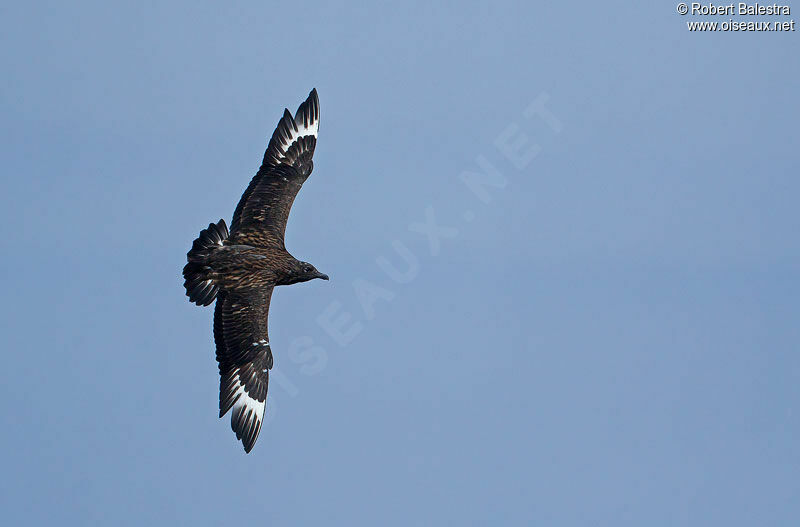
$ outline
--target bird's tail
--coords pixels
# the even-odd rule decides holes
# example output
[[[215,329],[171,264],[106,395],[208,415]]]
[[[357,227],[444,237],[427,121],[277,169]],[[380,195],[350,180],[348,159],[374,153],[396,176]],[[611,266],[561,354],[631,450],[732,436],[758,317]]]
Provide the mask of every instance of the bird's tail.
[[[212,303],[216,297],[220,287],[208,276],[211,268],[206,264],[212,252],[223,246],[223,242],[228,238],[229,232],[225,221],[221,219],[217,224],[211,223],[208,228],[201,231],[198,238],[194,240],[192,248],[187,254],[188,263],[183,267],[183,275],[185,279],[184,286],[190,301],[198,305],[206,306]]]

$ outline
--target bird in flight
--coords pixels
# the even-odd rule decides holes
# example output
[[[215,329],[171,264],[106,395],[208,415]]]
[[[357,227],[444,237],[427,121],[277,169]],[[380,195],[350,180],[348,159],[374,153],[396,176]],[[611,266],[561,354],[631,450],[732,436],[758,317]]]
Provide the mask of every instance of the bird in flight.
[[[269,375],[274,362],[268,335],[268,314],[271,296],[275,286],[293,284],[319,278],[328,281],[328,276],[318,271],[313,265],[296,259],[285,248],[284,235],[291,206],[299,190],[313,170],[313,158],[319,126],[319,101],[315,88],[300,106],[294,116],[286,109],[270,140],[260,168],[243,194],[234,212],[230,230],[223,219],[201,231],[187,255],[188,262],[183,269],[184,284],[189,301],[201,306],[208,306],[216,299],[213,328],[220,379],[219,417],[231,411],[231,426],[247,453],[251,451],[258,437],[264,418]]]

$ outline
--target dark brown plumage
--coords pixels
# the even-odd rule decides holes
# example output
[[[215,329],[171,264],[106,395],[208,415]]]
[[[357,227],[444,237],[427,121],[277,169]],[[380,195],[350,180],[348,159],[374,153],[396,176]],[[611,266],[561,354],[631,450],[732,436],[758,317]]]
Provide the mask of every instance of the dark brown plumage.
[[[188,262],[183,269],[184,285],[190,301],[206,307],[216,299],[214,318],[214,337],[220,374],[220,418],[232,409],[231,423],[238,440],[242,440],[245,451],[250,452],[259,434],[265,409],[269,375],[273,360],[267,329],[267,320],[271,296],[275,286],[292,284],[318,278],[329,279],[312,265],[295,259],[285,248],[284,236],[290,209],[298,192],[313,170],[313,158],[319,123],[319,104],[316,90],[312,90],[307,100],[300,105],[294,117],[286,109],[270,141],[261,167],[248,186],[234,212],[230,233],[223,219],[201,231],[187,255]]]

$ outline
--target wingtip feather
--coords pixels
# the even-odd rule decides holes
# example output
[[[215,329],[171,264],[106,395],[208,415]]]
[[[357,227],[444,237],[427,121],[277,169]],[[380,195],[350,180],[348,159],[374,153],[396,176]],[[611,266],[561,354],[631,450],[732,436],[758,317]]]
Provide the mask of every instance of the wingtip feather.
[[[286,108],[273,134],[264,156],[263,165],[270,166],[276,166],[283,163],[297,167],[296,163],[306,163],[313,154],[319,127],[319,101],[315,87],[306,99],[298,108],[293,117],[289,110]]]

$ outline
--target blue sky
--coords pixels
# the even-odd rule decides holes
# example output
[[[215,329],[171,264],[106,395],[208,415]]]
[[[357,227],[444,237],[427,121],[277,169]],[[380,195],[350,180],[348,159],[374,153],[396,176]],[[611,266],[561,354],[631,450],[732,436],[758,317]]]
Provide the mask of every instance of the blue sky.
[[[3,6],[0,18],[2,201],[6,224],[1,272],[4,364],[1,507],[8,524],[214,525],[265,522],[274,525],[790,525],[800,520],[798,304],[797,121],[798,33],[690,33],[673,3],[603,3],[470,2],[350,4],[173,2],[167,3],[44,2]],[[289,250],[332,277],[275,291],[269,333],[275,354],[266,425],[252,454],[246,456],[224,420],[217,419],[218,381],[211,330],[212,311],[188,304],[179,274],[192,240],[211,220],[229,219],[285,106],[294,110],[314,86],[320,91],[321,127],[314,172],[296,200],[286,233]]]

